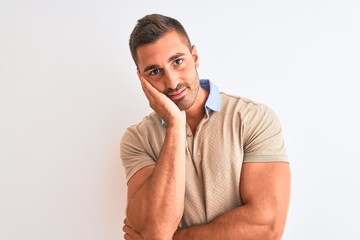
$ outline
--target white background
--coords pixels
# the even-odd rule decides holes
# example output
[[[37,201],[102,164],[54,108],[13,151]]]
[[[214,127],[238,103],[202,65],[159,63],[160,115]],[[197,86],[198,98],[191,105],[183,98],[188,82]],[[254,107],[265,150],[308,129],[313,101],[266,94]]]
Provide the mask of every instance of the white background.
[[[56,1],[34,0],[0,0],[0,240],[84,239],[91,240],[122,239],[122,223],[124,215],[126,188],[125,176],[119,157],[119,141],[126,127],[139,121],[151,111],[141,90],[128,48],[128,37],[137,20],[145,14],[156,12],[172,16],[181,21],[187,30],[200,55],[199,77],[213,80],[222,91],[251,98],[265,103],[274,109],[282,123],[292,170],[292,191],[291,204],[284,239],[294,240],[313,239],[360,239],[359,152],[360,118],[360,2],[356,0],[240,1],[192,1],[188,0],[172,1],[69,0]]]

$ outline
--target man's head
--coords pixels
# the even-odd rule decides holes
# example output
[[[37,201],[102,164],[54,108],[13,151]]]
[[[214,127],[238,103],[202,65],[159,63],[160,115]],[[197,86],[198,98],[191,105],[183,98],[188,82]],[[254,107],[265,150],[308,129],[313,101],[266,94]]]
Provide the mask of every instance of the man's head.
[[[148,15],[139,20],[132,33],[129,42],[132,55],[136,64],[138,76],[147,80],[152,86],[172,100],[181,110],[185,110],[191,108],[197,99],[197,94],[200,88],[197,68],[199,64],[197,51],[195,47],[191,45],[190,41],[183,27],[177,20],[157,14]]]
[[[191,50],[191,43],[189,38],[183,26],[176,19],[158,14],[150,14],[152,15],[147,15],[140,19],[139,19],[137,24],[133,30],[130,36],[129,45],[132,56],[135,63],[138,68],[138,63],[137,48],[142,45],[155,42],[156,41],[167,33],[171,31],[176,31],[179,35],[183,37],[184,42]]]

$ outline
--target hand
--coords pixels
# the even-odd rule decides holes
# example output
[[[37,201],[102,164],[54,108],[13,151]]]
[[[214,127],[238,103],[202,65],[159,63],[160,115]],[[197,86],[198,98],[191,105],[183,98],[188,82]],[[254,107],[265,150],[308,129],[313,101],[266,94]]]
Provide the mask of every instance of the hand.
[[[143,77],[139,75],[142,87],[142,88],[146,96],[149,101],[150,107],[166,122],[168,126],[179,123],[184,124],[186,123],[186,116],[185,111],[179,109],[177,105],[170,99],[164,94],[160,92],[154,87]]]
[[[144,240],[144,239],[141,234],[133,229],[129,224],[129,223],[125,217],[123,229],[124,233],[125,231],[124,238],[126,240]]]

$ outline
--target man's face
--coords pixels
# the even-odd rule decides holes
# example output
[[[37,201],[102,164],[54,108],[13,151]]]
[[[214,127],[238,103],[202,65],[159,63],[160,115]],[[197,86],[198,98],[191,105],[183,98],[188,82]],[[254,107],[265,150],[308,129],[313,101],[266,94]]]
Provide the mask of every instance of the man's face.
[[[199,90],[199,81],[196,69],[198,66],[198,56],[194,45],[191,50],[189,48],[182,36],[175,31],[171,31],[166,34],[155,42],[138,47],[137,51],[138,63],[138,73],[139,77],[142,76],[149,82],[159,91],[165,94],[169,98],[182,110],[188,109],[192,106],[196,99],[197,94]]]

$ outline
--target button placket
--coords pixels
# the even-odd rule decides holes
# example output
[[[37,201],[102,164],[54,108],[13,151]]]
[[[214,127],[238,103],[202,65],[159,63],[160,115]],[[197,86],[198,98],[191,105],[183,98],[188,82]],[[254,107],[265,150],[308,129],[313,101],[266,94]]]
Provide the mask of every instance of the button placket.
[[[189,152],[191,157],[192,157],[193,153],[193,136],[191,132],[191,130],[189,126],[187,126],[186,131],[186,136],[187,148]]]

